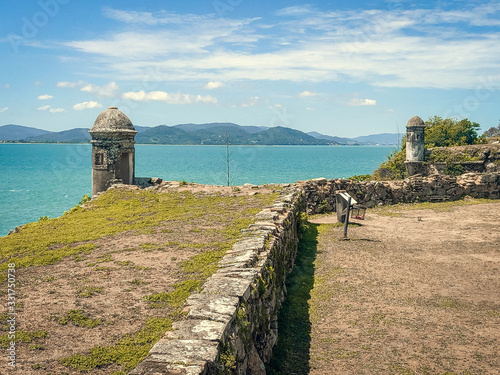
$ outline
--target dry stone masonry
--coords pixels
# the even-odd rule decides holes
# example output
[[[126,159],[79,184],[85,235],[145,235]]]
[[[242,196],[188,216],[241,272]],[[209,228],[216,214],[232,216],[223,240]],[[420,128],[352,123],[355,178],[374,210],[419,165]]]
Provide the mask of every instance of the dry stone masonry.
[[[389,181],[365,181],[361,182],[344,179],[333,179],[329,180],[322,178],[299,182],[298,186],[304,191],[308,214],[322,213],[335,210],[335,196],[337,190],[345,190],[361,204],[370,207],[403,203],[452,201],[461,199],[465,197],[500,199],[500,171],[491,173],[467,173],[457,177],[436,174],[424,177],[420,175],[411,176],[405,180]]]
[[[187,319],[173,324],[174,330],[168,333],[154,345],[146,359],[129,374],[137,375],[184,374],[188,375],[211,374],[266,374],[264,363],[269,362],[273,347],[277,340],[277,314],[285,294],[285,280],[293,265],[298,245],[298,221],[304,208],[303,193],[293,187],[287,194],[282,196],[273,206],[259,212],[256,217],[256,222],[243,231],[242,237],[226,254],[219,265],[220,269],[205,282],[200,293],[193,294],[188,298],[186,308],[188,312]]]

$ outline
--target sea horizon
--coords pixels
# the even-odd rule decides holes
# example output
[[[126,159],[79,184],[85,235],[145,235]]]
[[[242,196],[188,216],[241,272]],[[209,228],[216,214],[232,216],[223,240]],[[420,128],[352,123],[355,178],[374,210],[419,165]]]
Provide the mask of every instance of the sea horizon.
[[[0,162],[2,178],[0,180],[0,236],[5,235],[17,226],[36,221],[41,217],[58,217],[79,203],[83,195],[91,193],[91,144],[41,143],[1,143],[0,148]],[[236,186],[248,183],[259,185],[273,183],[290,183],[315,178],[346,178],[354,175],[371,174],[387,157],[397,147],[393,146],[358,146],[326,147],[322,145],[302,146],[298,145],[256,146],[245,146],[235,145],[230,147],[230,185]],[[212,185],[226,185],[227,177],[227,164],[224,158],[226,146],[220,145],[162,145],[140,144],[136,146],[136,177],[158,177],[167,181],[183,181]]]

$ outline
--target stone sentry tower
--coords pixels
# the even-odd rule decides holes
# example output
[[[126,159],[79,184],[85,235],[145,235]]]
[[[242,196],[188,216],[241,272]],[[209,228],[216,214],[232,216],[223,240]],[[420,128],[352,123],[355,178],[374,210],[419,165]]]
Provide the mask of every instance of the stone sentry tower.
[[[424,135],[426,126],[423,120],[417,116],[413,116],[408,122],[406,127],[407,131],[406,136],[406,159],[405,164],[409,176],[425,172],[424,171],[425,151],[425,140]]]
[[[99,114],[92,128],[89,132],[92,138],[91,142],[92,146],[92,194],[93,196],[100,192],[107,190],[114,183],[133,184],[135,175],[135,159],[134,138],[137,133],[130,119],[116,107],[112,106],[106,110]]]

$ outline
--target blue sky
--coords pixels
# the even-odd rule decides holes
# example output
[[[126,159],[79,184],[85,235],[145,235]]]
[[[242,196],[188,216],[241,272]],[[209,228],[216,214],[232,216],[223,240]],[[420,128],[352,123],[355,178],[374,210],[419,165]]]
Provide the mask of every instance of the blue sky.
[[[481,124],[483,131],[498,124],[500,117],[500,1],[281,1],[240,0],[160,1],[5,0],[0,3],[0,125],[16,124],[56,131],[79,127],[91,127],[98,114],[108,106],[116,105],[137,125],[149,126],[212,122],[233,122],[241,125],[286,126],[303,131],[317,131],[324,134],[350,137],[386,132],[403,132],[408,119],[417,114],[424,119],[432,116],[468,118]]]

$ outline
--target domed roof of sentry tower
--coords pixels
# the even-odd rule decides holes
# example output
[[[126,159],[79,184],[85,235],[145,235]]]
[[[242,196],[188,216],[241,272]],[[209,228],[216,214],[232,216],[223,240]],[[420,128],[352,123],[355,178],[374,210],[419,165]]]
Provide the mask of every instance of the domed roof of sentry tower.
[[[408,127],[424,127],[426,126],[423,120],[418,116],[414,116],[408,121],[407,126]]]
[[[122,112],[116,107],[110,106],[104,111],[100,113],[95,121],[90,133],[95,132],[136,132],[136,131],[130,119]]]

